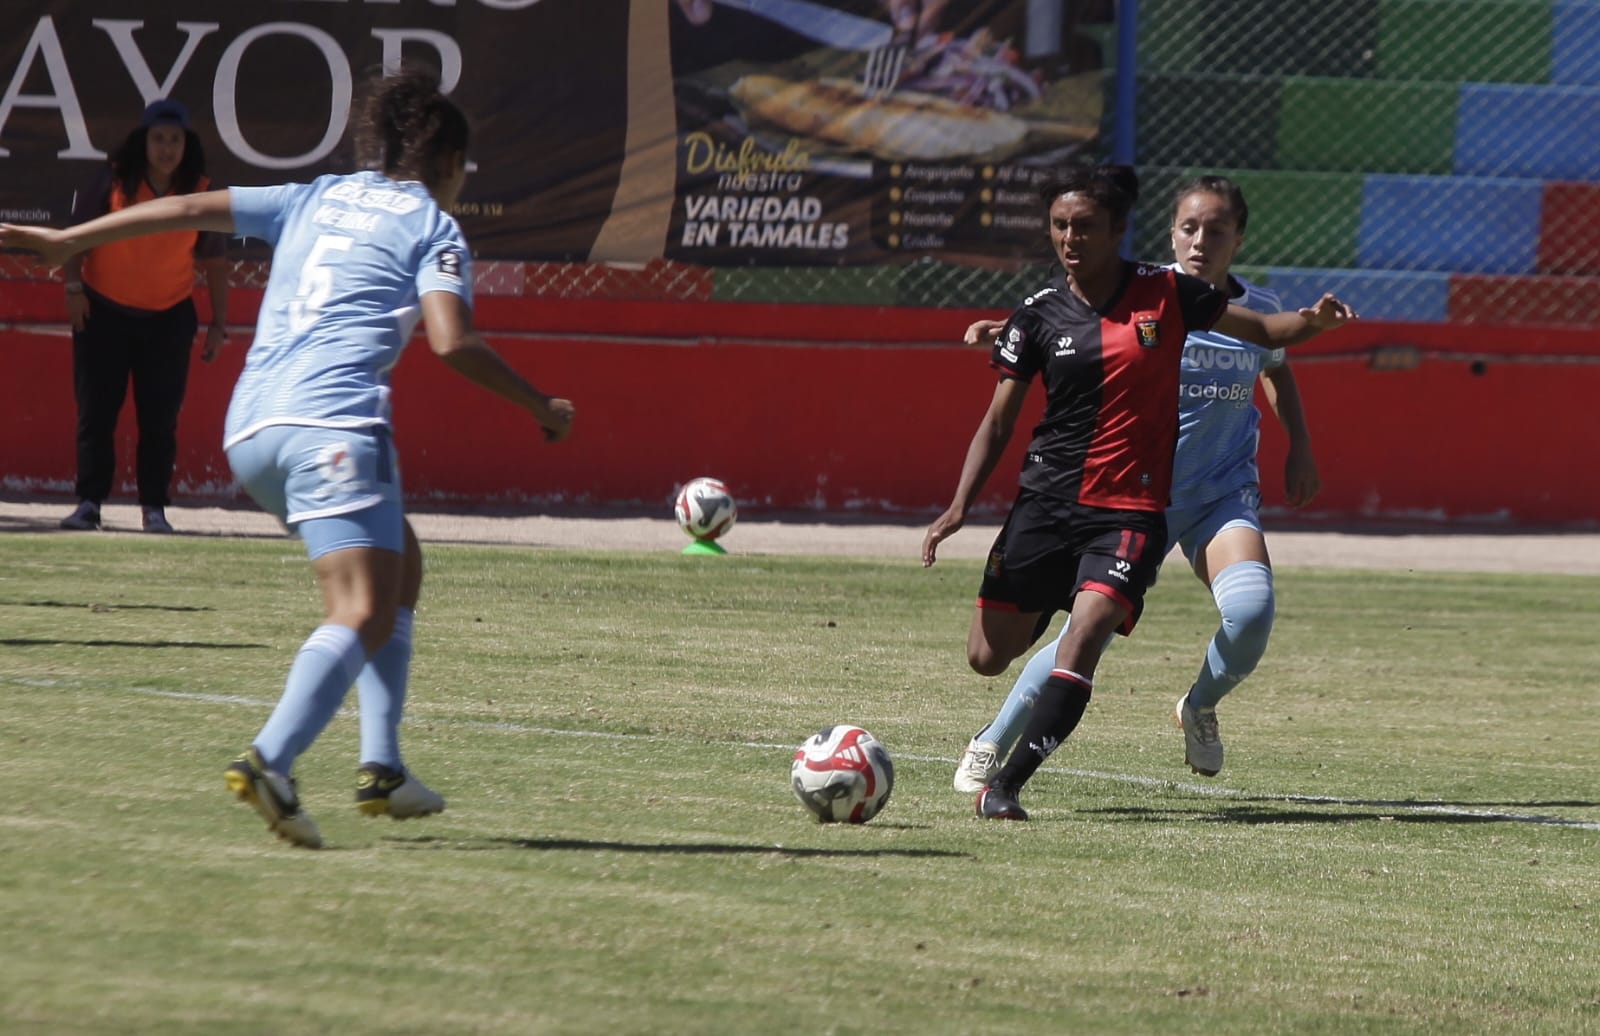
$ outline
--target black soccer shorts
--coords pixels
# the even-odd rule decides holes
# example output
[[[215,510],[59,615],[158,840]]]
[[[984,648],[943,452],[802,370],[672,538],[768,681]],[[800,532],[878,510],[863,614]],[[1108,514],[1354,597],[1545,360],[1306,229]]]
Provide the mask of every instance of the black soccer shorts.
[[[1085,589],[1107,595],[1125,606],[1129,613],[1117,631],[1125,636],[1133,630],[1142,611],[1145,593],[1154,583],[1168,545],[1164,513],[1105,509],[1047,497],[1025,490],[1019,494],[990,552],[979,592],[978,607],[1044,613],[1040,625],[1044,628],[1055,611],[1070,610],[1077,593]]]

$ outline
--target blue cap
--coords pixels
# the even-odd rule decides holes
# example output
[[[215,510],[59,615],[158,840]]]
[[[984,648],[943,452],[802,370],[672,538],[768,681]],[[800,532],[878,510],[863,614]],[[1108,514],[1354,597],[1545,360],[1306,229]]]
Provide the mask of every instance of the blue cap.
[[[153,102],[145,109],[142,119],[142,126],[149,127],[160,124],[175,124],[186,130],[190,128],[188,108],[175,99],[160,99]]]

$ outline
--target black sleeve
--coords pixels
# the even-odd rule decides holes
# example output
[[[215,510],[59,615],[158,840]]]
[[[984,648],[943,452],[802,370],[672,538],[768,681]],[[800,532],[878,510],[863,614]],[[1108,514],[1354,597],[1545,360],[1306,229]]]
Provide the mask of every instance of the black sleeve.
[[[1203,280],[1184,273],[1175,273],[1175,284],[1186,332],[1210,330],[1224,312],[1228,304],[1227,293]]]
[[[996,339],[992,350],[990,364],[1004,374],[1029,382],[1038,373],[1040,366],[1037,342],[1042,330],[1042,317],[1034,307],[1025,305],[1014,311]]]

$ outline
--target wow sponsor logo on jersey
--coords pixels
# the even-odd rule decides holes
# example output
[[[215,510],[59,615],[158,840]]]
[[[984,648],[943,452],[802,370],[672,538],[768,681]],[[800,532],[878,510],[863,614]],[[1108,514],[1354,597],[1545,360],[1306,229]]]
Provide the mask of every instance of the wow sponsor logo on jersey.
[[[1247,348],[1243,349],[1221,346],[1190,344],[1185,350],[1181,365],[1187,370],[1210,371],[1236,371],[1247,372],[1253,375],[1261,370],[1264,356],[1271,355],[1259,349]]]

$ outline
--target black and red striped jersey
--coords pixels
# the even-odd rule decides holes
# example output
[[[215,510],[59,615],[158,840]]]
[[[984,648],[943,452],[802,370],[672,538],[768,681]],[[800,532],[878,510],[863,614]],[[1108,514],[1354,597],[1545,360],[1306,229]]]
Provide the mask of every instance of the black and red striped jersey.
[[[1160,266],[1126,263],[1121,287],[1107,306],[1098,311],[1071,292],[1063,279],[1031,295],[1014,311],[994,344],[990,363],[1005,376],[1029,381],[1040,374],[1047,393],[1044,415],[1034,430],[1020,479],[1020,486],[1052,497],[1110,509],[1158,511],[1168,506],[1178,425],[1180,363],[1187,333],[1210,328],[1226,309],[1227,295],[1203,280]]]

